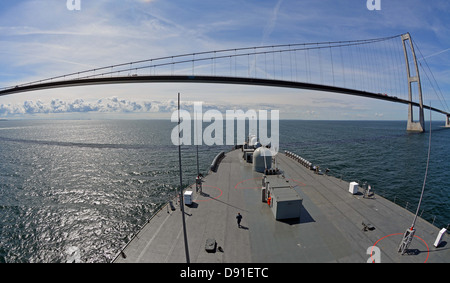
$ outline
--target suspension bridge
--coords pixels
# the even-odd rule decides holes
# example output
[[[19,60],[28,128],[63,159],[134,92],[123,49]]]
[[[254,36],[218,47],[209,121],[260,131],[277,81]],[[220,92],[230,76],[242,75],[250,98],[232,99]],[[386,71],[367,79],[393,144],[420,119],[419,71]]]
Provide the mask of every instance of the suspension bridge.
[[[211,83],[249,85],[302,89],[335,93],[365,97],[399,103],[408,105],[408,116],[407,131],[420,132],[425,131],[424,120],[424,108],[446,115],[445,126],[450,128],[450,111],[439,87],[423,55],[418,59],[415,50],[419,48],[410,35],[410,33],[388,37],[362,40],[258,46],[219,50],[162,57],[101,67],[11,86],[0,89],[0,96],[37,90],[88,85],[134,83]],[[424,105],[423,93],[434,96],[439,102],[439,108]],[[429,84],[424,87],[420,77],[421,70],[425,73]]]

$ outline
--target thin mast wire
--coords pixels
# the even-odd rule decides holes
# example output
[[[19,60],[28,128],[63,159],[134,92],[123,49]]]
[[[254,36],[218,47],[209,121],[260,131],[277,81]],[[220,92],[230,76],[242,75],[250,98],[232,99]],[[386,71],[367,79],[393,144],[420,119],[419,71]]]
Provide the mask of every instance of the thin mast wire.
[[[432,120],[431,109],[431,101],[430,104],[430,124],[429,137],[429,141],[428,152],[426,169],[423,184],[421,194],[416,212],[411,228],[414,228],[416,220],[418,215],[422,200],[424,192],[427,176],[428,172],[430,156],[431,148],[431,131],[432,133],[431,124]]]

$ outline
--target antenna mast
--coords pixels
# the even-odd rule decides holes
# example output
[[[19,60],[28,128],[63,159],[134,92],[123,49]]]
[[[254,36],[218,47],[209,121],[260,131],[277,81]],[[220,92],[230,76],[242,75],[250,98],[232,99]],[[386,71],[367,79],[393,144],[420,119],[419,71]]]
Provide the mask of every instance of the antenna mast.
[[[183,196],[182,177],[181,156],[181,145],[180,134],[181,136],[180,127],[180,93],[178,93],[178,120],[179,144],[178,146],[179,156],[180,186],[180,191],[179,195],[180,199],[180,203],[182,218],[184,237],[185,252],[186,258],[186,262],[190,264],[187,236],[185,219],[184,204]]]

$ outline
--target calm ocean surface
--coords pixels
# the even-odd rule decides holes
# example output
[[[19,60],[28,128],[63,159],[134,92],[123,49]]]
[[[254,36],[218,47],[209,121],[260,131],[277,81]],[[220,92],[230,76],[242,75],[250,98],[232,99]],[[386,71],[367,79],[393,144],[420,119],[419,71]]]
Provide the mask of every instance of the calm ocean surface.
[[[119,250],[159,207],[176,194],[179,183],[178,148],[171,143],[170,134],[176,123],[160,120],[112,120],[100,121],[40,120],[16,121],[0,121],[0,262],[109,262]],[[348,181],[367,182],[379,194],[411,210],[416,209],[425,174],[429,135],[429,123],[425,134],[407,134],[405,122],[390,121],[376,122],[350,121],[280,121],[280,151],[289,150],[298,154],[324,169],[329,168],[330,174]],[[431,156],[423,204],[423,217],[441,228],[450,224],[450,130],[442,129],[443,122],[435,122],[432,127],[432,139]],[[182,146],[183,184],[192,184],[196,173],[196,155],[195,146]],[[222,150],[229,150],[231,146],[199,146],[200,171],[205,175],[215,155]]]

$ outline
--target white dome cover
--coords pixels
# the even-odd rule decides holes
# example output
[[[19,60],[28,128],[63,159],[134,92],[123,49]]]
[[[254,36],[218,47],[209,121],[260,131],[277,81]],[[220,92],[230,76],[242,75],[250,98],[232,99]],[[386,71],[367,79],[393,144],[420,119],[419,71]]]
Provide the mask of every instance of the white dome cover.
[[[265,169],[271,169],[272,161],[272,153],[269,148],[262,147],[258,147],[253,153],[253,167],[255,171],[263,173]]]

